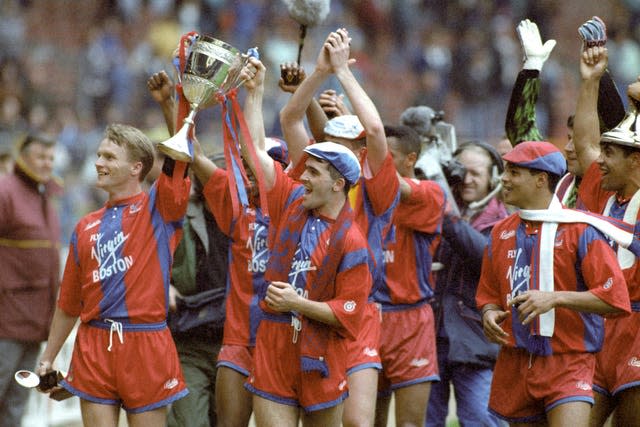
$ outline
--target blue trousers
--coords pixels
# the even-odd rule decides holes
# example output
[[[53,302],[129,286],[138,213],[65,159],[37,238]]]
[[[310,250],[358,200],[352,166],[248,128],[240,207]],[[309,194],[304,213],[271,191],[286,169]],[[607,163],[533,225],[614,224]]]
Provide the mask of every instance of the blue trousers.
[[[447,357],[449,349],[446,341],[438,340],[438,361],[441,381],[432,383],[425,427],[445,427],[449,407],[450,385],[453,385],[457,409],[456,412],[458,420],[461,426],[485,427],[496,427],[505,425],[498,419],[488,412],[488,404],[492,375],[492,370],[487,368],[481,368],[469,365],[448,363]]]

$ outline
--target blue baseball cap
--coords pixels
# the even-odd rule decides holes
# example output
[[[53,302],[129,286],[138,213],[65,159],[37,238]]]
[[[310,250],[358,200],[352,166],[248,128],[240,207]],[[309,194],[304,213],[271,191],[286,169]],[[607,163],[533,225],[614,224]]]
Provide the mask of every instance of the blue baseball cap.
[[[265,140],[265,148],[269,156],[273,159],[277,161],[286,166],[289,164],[288,149],[286,143],[282,139],[274,137],[266,137]]]
[[[303,151],[314,157],[327,161],[341,174],[350,185],[354,185],[359,179],[361,171],[360,164],[357,158],[353,152],[345,146],[332,142],[322,142],[309,145]]]
[[[567,168],[566,159],[556,146],[546,141],[526,141],[518,144],[510,151],[502,157],[505,161],[520,167],[539,170],[562,176],[566,173]]]

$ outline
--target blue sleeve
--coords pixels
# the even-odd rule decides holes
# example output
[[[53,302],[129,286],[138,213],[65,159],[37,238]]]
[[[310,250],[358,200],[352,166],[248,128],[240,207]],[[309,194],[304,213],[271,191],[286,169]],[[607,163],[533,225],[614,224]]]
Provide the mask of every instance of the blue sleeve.
[[[477,268],[480,269],[484,250],[488,241],[488,237],[475,229],[466,221],[454,215],[446,214],[443,221],[442,232],[443,236],[450,246],[453,253],[456,253],[463,257],[474,260],[474,264],[477,263]]]

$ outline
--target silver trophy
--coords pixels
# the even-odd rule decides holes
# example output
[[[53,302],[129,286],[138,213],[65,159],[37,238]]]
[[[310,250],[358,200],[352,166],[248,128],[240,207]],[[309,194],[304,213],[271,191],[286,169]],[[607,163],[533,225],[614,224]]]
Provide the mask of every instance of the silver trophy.
[[[198,35],[191,48],[183,74],[179,77],[182,84],[184,97],[190,104],[190,111],[179,131],[171,138],[158,144],[158,149],[168,156],[176,160],[187,162],[191,162],[193,158],[188,136],[190,130],[194,123],[194,119],[198,111],[218,103],[218,94],[224,94],[243,83],[240,78],[241,69],[248,63],[249,56],[241,53],[234,47],[222,41],[206,35]]]

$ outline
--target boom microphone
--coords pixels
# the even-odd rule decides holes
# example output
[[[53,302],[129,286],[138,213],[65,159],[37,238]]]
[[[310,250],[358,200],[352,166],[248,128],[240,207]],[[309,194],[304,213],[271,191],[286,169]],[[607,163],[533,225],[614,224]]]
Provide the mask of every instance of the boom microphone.
[[[307,28],[319,25],[325,19],[329,12],[330,6],[330,0],[283,0],[287,7],[290,16],[300,25],[299,40],[299,45],[297,63],[300,64],[301,58],[301,54],[304,44]]]

